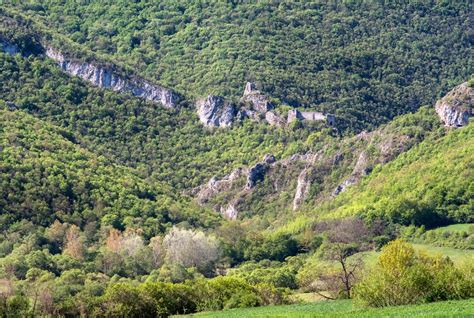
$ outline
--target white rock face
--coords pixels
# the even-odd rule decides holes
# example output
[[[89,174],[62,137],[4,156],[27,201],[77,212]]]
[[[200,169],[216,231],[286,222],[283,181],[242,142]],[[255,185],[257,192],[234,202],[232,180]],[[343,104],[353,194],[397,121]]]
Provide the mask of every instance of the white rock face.
[[[230,220],[236,220],[238,215],[238,211],[236,208],[234,203],[230,203],[225,210],[222,206],[220,213],[226,218]]]
[[[126,78],[118,74],[111,69],[88,63],[66,58],[61,52],[49,47],[46,51],[46,56],[57,62],[62,70],[71,75],[79,77],[89,82],[93,85],[103,88],[108,88],[118,92],[129,93],[135,96],[154,102],[159,103],[168,108],[176,108],[179,96],[171,90],[162,87],[151,83],[145,80],[137,78],[133,79]]]
[[[308,169],[306,168],[301,171],[301,172],[298,178],[296,190],[293,202],[293,209],[294,211],[298,209],[302,204],[306,198],[309,192],[311,184],[311,182],[307,179],[308,175]]]
[[[335,124],[335,118],[333,115],[329,114],[324,114],[320,112],[310,112],[300,111],[296,109],[293,109],[288,111],[287,122],[290,123],[296,120],[305,121],[324,121],[329,125],[334,126]]]
[[[368,156],[366,151],[362,151],[359,155],[358,159],[352,172],[350,176],[340,184],[336,188],[331,195],[334,197],[343,192],[349,187],[359,182],[362,177],[367,176],[369,172],[368,161],[369,163]]]
[[[235,109],[234,105],[228,102],[222,97],[210,95],[207,98],[198,100],[196,103],[197,111],[200,120],[205,126],[212,127],[227,127],[231,126],[237,114],[236,107]]]
[[[281,127],[285,125],[286,123],[286,121],[273,111],[269,111],[265,113],[265,120],[271,125]]]
[[[437,102],[435,106],[436,111],[441,120],[449,127],[461,127],[467,125],[469,122],[469,117],[473,116],[474,108],[474,88],[469,87],[467,83],[463,83],[452,90]]]

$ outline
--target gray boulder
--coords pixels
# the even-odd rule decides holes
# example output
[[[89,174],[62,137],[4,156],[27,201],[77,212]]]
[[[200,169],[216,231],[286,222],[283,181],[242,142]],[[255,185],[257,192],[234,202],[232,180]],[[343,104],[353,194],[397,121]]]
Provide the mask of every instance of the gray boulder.
[[[438,115],[447,127],[461,127],[467,125],[469,122],[469,117],[473,116],[474,108],[474,88],[469,87],[468,83],[463,83],[452,90],[437,102],[435,106],[435,109]]]
[[[227,102],[224,98],[219,96],[209,95],[207,98],[201,99],[196,102],[197,112],[200,120],[205,126],[212,127],[227,127],[231,126],[237,114],[237,111],[235,107],[232,103]]]

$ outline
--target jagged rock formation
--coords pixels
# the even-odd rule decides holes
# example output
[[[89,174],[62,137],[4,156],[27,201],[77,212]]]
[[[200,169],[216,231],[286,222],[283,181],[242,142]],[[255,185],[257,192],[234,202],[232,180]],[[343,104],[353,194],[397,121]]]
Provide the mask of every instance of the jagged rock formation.
[[[245,106],[241,109],[240,113],[242,118],[249,118],[255,121],[259,121],[264,120],[271,125],[280,126],[284,126],[286,123],[285,119],[280,117],[276,112],[272,111],[274,109],[274,105],[270,102],[266,95],[265,95],[260,91],[256,89],[256,85],[251,82],[247,82],[244,91],[241,101]]]
[[[240,168],[229,175],[219,180],[213,178],[206,184],[200,187],[196,193],[198,203],[209,206],[227,218],[235,218],[242,214],[263,213],[266,206],[278,207],[282,212],[289,209],[298,210],[305,204],[321,200],[326,200],[336,196],[351,186],[358,183],[362,178],[370,173],[375,165],[388,162],[411,147],[416,143],[416,136],[401,135],[397,130],[382,128],[369,133],[363,132],[353,137],[337,141],[333,144],[327,144],[315,152],[295,154],[287,158],[277,160],[272,156],[268,155],[260,162],[251,167]]]
[[[262,161],[250,168],[238,168],[234,170],[228,175],[221,179],[217,179],[216,177],[212,177],[206,184],[194,189],[193,193],[197,199],[197,203],[201,205],[212,203],[212,199],[223,193],[237,189],[237,192],[244,192],[252,190],[259,181],[263,180],[267,171],[276,161],[275,156],[268,154],[264,156]],[[216,212],[220,212],[224,217],[231,219],[237,218],[238,212],[237,208],[239,195],[235,195],[238,199],[234,198],[222,204],[213,204],[213,208]]]
[[[256,84],[249,82],[247,82],[245,88],[243,96],[241,100],[245,103],[250,103],[253,109],[263,114],[273,109],[274,107],[265,95],[256,89]]]
[[[265,113],[265,120],[271,125],[281,127],[285,125],[286,123],[286,121],[280,116],[274,112],[273,111],[269,111]]]
[[[287,119],[283,118],[273,110],[274,106],[260,90],[257,90],[254,83],[247,82],[245,88],[243,96],[241,99],[241,104],[238,111],[232,103],[227,101],[222,97],[210,95],[206,98],[200,99],[195,102],[200,120],[205,126],[214,127],[227,127],[232,125],[235,120],[242,120],[246,118],[259,122],[264,121],[271,125],[281,127],[295,120],[316,121],[325,121],[328,125],[335,126],[335,117],[329,114],[325,114],[318,112],[303,112],[295,109],[288,112]]]
[[[336,196],[347,189],[347,187],[351,186],[359,182],[362,177],[368,175],[371,170],[368,165],[368,160],[366,151],[364,149],[359,155],[356,163],[351,175],[340,184],[336,188],[333,192],[331,196]]]
[[[328,114],[326,115],[320,112],[305,112],[294,109],[293,110],[289,110],[288,113],[287,122],[290,123],[296,120],[304,121],[302,120],[311,121],[325,121],[331,126],[335,125],[335,117],[332,115]]]
[[[142,98],[159,103],[168,108],[176,108],[179,100],[179,96],[171,90],[151,83],[143,79],[137,78],[131,79],[123,76],[110,68],[67,58],[60,52],[50,47],[46,51],[46,56],[57,62],[61,69],[70,75],[77,76],[89,82],[93,85],[103,88],[109,88],[117,92],[128,93],[134,96]]]
[[[280,117],[277,113],[271,111],[274,107],[269,101],[266,96],[256,89],[254,83],[247,83],[239,107],[219,96],[210,95],[205,98],[197,99],[196,106],[200,121],[206,126],[211,127],[228,127],[238,120],[243,120],[247,118],[257,122],[266,121],[271,125],[284,126],[286,123],[285,119]]]
[[[270,164],[274,163],[276,160],[274,156],[270,154],[267,154],[263,159],[263,161],[258,163],[249,170],[247,178],[246,190],[249,190],[253,188],[256,184],[258,182],[263,180],[265,176],[265,174]]]
[[[200,121],[206,126],[211,127],[227,127],[231,126],[237,113],[235,106],[231,103],[228,102],[222,97],[210,95],[207,98],[196,101],[197,111]]]
[[[452,90],[436,103],[435,108],[438,115],[445,124],[446,126],[453,127],[461,127],[467,125],[469,121],[469,117],[474,115],[474,87],[469,87],[468,83],[463,83]]]
[[[309,179],[308,178],[308,173],[309,169],[305,167],[301,172],[298,177],[296,191],[295,190],[295,195],[293,201],[293,210],[297,210],[302,204],[308,195],[310,189],[311,183]]]
[[[13,55],[19,52],[21,52],[20,51],[17,45],[16,45],[0,39],[0,50],[1,50],[8,54]]]
[[[221,207],[220,212],[224,217],[230,220],[234,220],[237,219],[238,213],[238,211],[235,206],[235,203],[231,203],[225,208]]]

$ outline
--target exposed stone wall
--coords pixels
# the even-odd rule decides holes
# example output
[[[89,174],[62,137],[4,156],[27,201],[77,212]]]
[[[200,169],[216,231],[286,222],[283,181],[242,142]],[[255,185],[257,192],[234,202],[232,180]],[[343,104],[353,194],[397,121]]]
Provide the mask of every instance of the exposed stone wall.
[[[474,116],[474,88],[468,86],[468,83],[463,83],[452,90],[437,102],[435,106],[436,111],[441,120],[445,123],[446,126],[453,127],[461,127],[467,125],[469,122],[469,117]]]
[[[335,117],[332,115],[328,114],[326,115],[320,112],[310,112],[300,111],[296,109],[293,109],[288,111],[287,122],[290,123],[296,120],[305,121],[325,121],[331,126],[335,125]]]
[[[112,69],[107,68],[97,65],[67,58],[60,52],[50,47],[46,51],[46,56],[57,62],[62,70],[71,75],[79,77],[89,82],[93,85],[103,88],[108,88],[118,92],[129,93],[134,96],[142,98],[159,103],[168,108],[176,108],[179,100],[179,96],[171,90],[151,83],[145,80],[139,78],[129,79],[117,73]]]
[[[234,105],[226,101],[223,97],[210,95],[207,98],[201,99],[196,102],[197,112],[200,120],[205,126],[210,127],[227,127],[231,126],[237,114],[236,109]]]

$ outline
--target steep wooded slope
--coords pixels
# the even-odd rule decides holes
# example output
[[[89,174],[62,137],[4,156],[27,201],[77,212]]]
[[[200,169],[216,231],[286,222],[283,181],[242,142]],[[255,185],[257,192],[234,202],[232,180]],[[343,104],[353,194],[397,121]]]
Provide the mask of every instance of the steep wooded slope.
[[[74,42],[88,48],[106,59],[129,67],[140,75],[157,81],[184,94],[190,100],[212,94],[236,99],[240,97],[244,83],[249,80],[258,82],[262,89],[278,101],[293,106],[308,107],[336,114],[341,120],[341,127],[356,130],[373,127],[394,117],[433,102],[439,94],[443,93],[473,73],[473,27],[472,6],[468,1],[448,2],[444,1],[389,3],[362,2],[325,4],[320,2],[266,1],[255,3],[189,1],[184,3],[168,0],[157,3],[123,1],[119,3],[98,1],[78,2],[48,1],[32,1],[10,7],[42,25],[53,34],[53,43],[59,46],[66,44],[62,38],[54,38],[54,33],[63,35]]]
[[[150,184],[144,181],[131,169],[114,164],[102,156],[97,156],[79,147],[70,133],[65,130],[52,126],[21,111],[11,111],[0,108],[0,228],[6,232],[15,222],[30,222],[35,226],[50,226],[56,219],[82,226],[93,224],[97,227],[110,225],[120,228],[140,228],[147,237],[160,233],[173,224],[185,221],[198,226],[217,219],[213,215],[196,207],[172,191],[165,185],[156,183]]]

